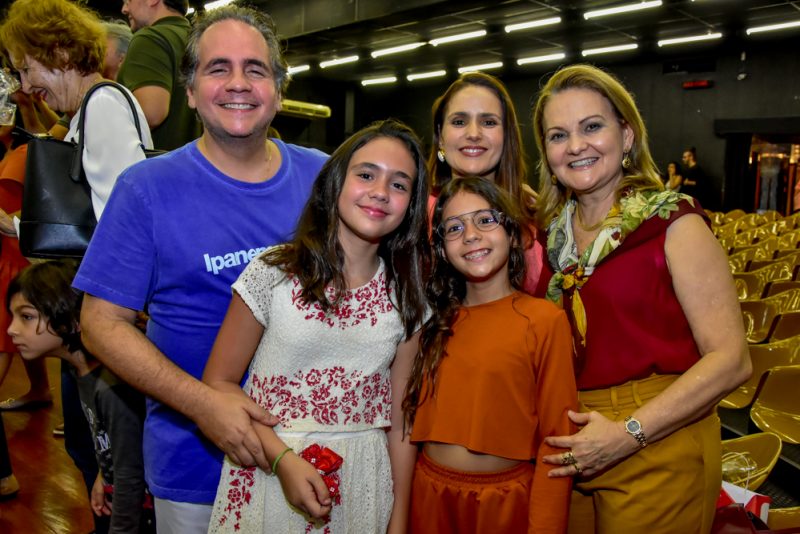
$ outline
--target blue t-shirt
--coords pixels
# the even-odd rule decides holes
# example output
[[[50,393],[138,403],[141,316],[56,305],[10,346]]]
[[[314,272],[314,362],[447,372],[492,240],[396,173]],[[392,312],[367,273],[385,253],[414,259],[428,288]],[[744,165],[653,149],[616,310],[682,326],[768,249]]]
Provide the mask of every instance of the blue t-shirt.
[[[231,297],[231,286],[250,260],[267,247],[290,240],[316,177],[327,156],[320,151],[289,145],[275,139],[283,161],[275,177],[263,183],[241,182],[219,172],[198,150],[195,141],[165,155],[135,164],[120,175],[73,284],[76,288],[123,307],[140,310],[147,306],[150,317],[146,334],[156,347],[185,371],[200,379]],[[143,441],[146,480],[155,497],[182,502],[213,503],[220,475],[222,452],[204,438],[194,423],[165,405],[149,399]]]

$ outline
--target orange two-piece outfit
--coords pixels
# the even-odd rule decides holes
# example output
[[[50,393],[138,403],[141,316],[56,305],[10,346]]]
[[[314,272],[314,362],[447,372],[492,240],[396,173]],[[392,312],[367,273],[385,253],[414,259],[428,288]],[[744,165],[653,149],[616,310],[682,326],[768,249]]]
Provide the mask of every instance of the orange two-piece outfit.
[[[559,451],[543,443],[544,436],[569,435],[574,431],[567,416],[567,409],[575,409],[577,402],[573,370],[572,337],[565,313],[549,302],[516,292],[499,300],[475,306],[463,307],[459,312],[438,371],[434,392],[424,398],[417,411],[411,436],[412,442],[436,442],[460,445],[472,451],[521,461],[509,470],[492,473],[461,472],[435,463],[422,452],[415,468],[409,530],[415,534],[489,532],[495,533],[546,532],[560,533],[566,530],[571,478],[547,478],[550,466],[530,460]]]

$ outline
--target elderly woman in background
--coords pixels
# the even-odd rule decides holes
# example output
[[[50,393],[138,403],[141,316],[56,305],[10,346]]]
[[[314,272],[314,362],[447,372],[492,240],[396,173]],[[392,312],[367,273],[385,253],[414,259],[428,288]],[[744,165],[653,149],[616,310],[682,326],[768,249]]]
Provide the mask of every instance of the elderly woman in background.
[[[547,443],[570,451],[542,458],[547,463],[561,465],[550,476],[577,476],[570,519],[570,532],[627,533],[631,532],[668,533],[709,532],[721,483],[721,446],[716,404],[750,375],[751,367],[736,293],[724,253],[714,238],[699,204],[686,195],[664,190],[651,156],[644,124],[632,97],[615,77],[590,65],[575,65],[556,71],[541,91],[533,113],[535,139],[541,155],[539,169],[541,189],[538,204],[540,223],[548,228],[547,257],[555,272],[547,291],[552,301],[561,297],[573,327],[580,412],[568,415],[581,428],[575,435],[547,438]]]
[[[78,141],[79,110],[85,94],[94,85],[104,80],[102,73],[106,46],[106,32],[96,14],[68,0],[15,0],[0,27],[0,43],[20,76],[24,92],[42,97],[50,108],[71,116],[70,128],[64,140]],[[91,189],[94,213],[99,220],[118,175],[129,166],[145,158],[144,149],[134,124],[133,112],[120,91],[111,87],[103,87],[93,94],[87,107],[85,125],[85,149],[83,155],[84,170]],[[132,95],[128,93],[134,102],[143,134],[145,147],[152,148],[152,142],[145,117]]]
[[[468,176],[478,176],[495,182],[518,202],[527,220],[531,235],[525,249],[526,269],[525,292],[536,294],[543,263],[543,246],[535,240],[536,232],[532,218],[533,192],[527,184],[527,166],[524,159],[520,130],[513,102],[502,82],[493,76],[479,72],[464,73],[433,103],[433,146],[435,150],[429,155],[428,168],[433,179],[436,193],[453,178]],[[543,296],[545,287],[540,287],[537,296]],[[430,201],[431,209],[435,201],[435,195]]]
[[[104,65],[102,73],[105,78],[112,80],[116,80],[121,66],[125,59],[133,34],[126,22],[116,21],[104,21],[103,25],[106,31],[107,46],[104,61]]]

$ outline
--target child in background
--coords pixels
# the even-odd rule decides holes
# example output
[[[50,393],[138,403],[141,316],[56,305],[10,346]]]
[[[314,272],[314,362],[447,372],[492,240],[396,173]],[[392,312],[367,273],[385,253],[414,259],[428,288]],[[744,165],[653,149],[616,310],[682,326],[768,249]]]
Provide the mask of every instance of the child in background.
[[[82,407],[92,430],[100,473],[91,494],[91,506],[96,515],[110,515],[109,532],[116,533],[156,532],[152,513],[143,512],[146,499],[142,454],[142,430],[144,415],[144,398],[140,393],[121,381],[86,351],[81,344],[79,319],[82,294],[71,287],[77,266],[72,262],[60,260],[33,264],[21,271],[10,283],[6,297],[6,305],[13,317],[8,333],[24,359],[29,360],[47,356],[57,357],[69,363],[76,378]]]
[[[566,413],[578,405],[572,362],[572,337],[565,313],[554,305],[519,291],[525,277],[523,220],[508,195],[490,181],[474,177],[453,180],[443,188],[435,206],[433,218],[433,271],[427,288],[434,315],[423,326],[420,353],[416,358],[404,405],[408,424],[412,424],[411,441],[423,445],[413,477],[410,525],[411,533],[477,533],[566,532],[571,480],[547,478],[548,467],[533,460],[553,451],[543,441],[546,436],[559,435],[570,429]]]
[[[203,381],[222,391],[248,395],[281,420],[273,429],[255,423],[256,431],[276,478],[254,467],[239,468],[226,457],[209,532],[267,532],[276,527],[282,532],[318,531],[341,533],[405,532],[411,479],[416,450],[403,432],[401,401],[417,345],[425,308],[423,277],[428,260],[426,201],[429,191],[422,150],[415,134],[401,123],[387,119],[357,132],[332,154],[316,181],[292,242],[270,249],[252,261],[233,286],[234,294],[205,370]],[[243,392],[240,384],[245,371],[248,375]]]

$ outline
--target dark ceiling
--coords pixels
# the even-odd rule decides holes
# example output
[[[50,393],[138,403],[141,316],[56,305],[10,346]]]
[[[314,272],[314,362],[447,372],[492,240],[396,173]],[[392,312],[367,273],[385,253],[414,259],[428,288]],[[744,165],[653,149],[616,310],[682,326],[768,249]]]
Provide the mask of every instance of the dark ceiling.
[[[507,0],[503,1],[393,0],[250,0],[239,4],[248,4],[271,14],[287,43],[286,56],[291,66],[310,64],[310,71],[294,75],[357,83],[366,78],[390,75],[402,78],[411,73],[445,69],[450,75],[460,66],[502,61],[504,66],[495,72],[500,75],[523,75],[527,67],[515,64],[518,58],[561,52],[567,56],[560,63],[579,61],[583,49],[637,43],[638,49],[596,58],[600,61],[633,61],[643,57],[668,59],[681,56],[714,55],[726,49],[742,50],[800,36],[800,28],[746,36],[746,28],[800,19],[800,1],[778,0],[663,0],[662,6],[631,13],[584,20],[584,12],[640,2],[636,0]],[[436,46],[426,44],[414,51],[372,59],[370,51],[415,42],[427,42],[434,38],[475,30],[486,30],[487,35],[481,38]],[[658,48],[657,40],[703,34],[721,31],[722,39]],[[508,24],[560,16],[561,22],[555,25],[508,33],[503,28]],[[122,0],[89,0],[89,5],[106,15],[118,14]],[[319,61],[357,54],[361,59],[356,63],[320,69]],[[199,8],[205,0],[191,0],[191,4]]]

